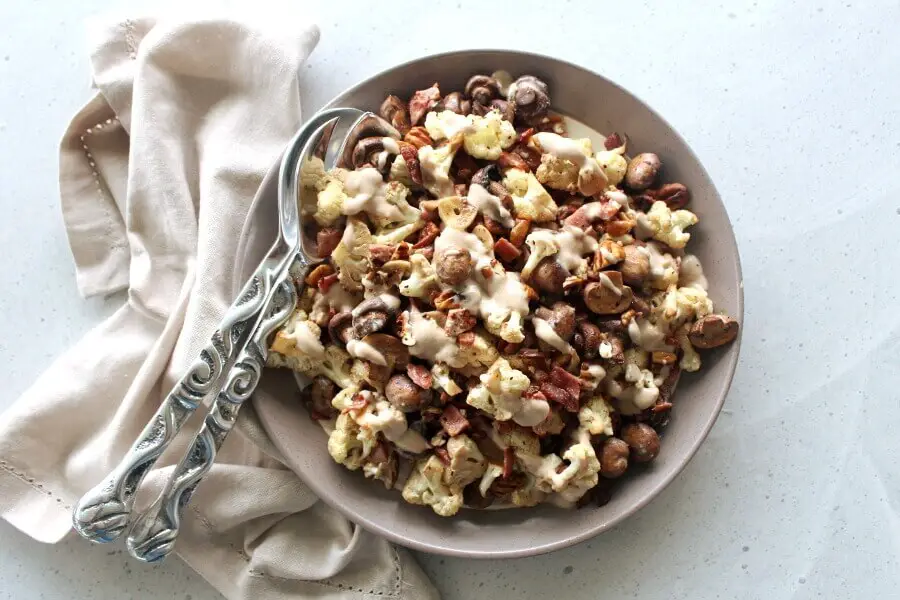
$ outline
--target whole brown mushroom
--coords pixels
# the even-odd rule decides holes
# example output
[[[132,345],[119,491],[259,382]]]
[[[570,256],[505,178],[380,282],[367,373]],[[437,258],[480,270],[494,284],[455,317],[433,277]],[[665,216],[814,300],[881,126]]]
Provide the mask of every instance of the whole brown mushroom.
[[[631,286],[641,286],[649,274],[650,270],[650,261],[647,251],[635,245],[626,245],[624,248],[624,259],[620,266],[623,282]]]
[[[617,271],[601,271],[600,276],[602,281],[592,282],[585,286],[583,293],[584,303],[591,312],[602,315],[611,314],[618,314],[624,311],[630,306],[633,296],[633,292],[631,288],[623,284],[623,278],[621,273]]]
[[[568,276],[568,271],[558,262],[552,257],[546,257],[534,269],[529,280],[530,285],[540,291],[549,294],[561,294],[563,290],[563,284]]]
[[[407,375],[401,374],[395,374],[389,379],[385,389],[385,395],[390,403],[398,409],[404,412],[411,412],[419,409],[430,401],[432,396],[432,391],[423,389],[415,384]]]
[[[734,319],[724,315],[712,314],[703,317],[693,324],[688,335],[690,342],[698,349],[710,349],[724,345],[734,340],[739,333],[739,323]]]
[[[576,326],[576,331],[573,336],[572,342],[573,346],[582,358],[586,360],[598,358],[599,352],[599,347],[605,336],[596,325],[588,321],[581,321]]]
[[[536,309],[535,316],[546,321],[553,329],[556,334],[566,342],[571,340],[575,331],[575,309],[571,305],[561,301],[557,301],[549,308],[543,306]]]
[[[631,450],[631,457],[635,462],[644,463],[649,462],[656,458],[659,453],[660,447],[660,442],[658,434],[651,426],[644,423],[632,423],[622,428],[621,437]]]
[[[658,156],[652,153],[641,153],[634,157],[628,164],[625,177],[625,185],[632,190],[638,191],[642,191],[652,186],[658,177],[661,166],[661,162]]]
[[[337,416],[338,411],[333,407],[331,402],[337,391],[337,386],[327,377],[320,375],[313,378],[310,387],[310,401],[312,410],[319,416],[326,418]]]
[[[463,248],[449,248],[436,252],[434,261],[435,267],[435,274],[443,283],[453,286],[463,283],[470,275],[474,266],[473,260],[469,251]]]
[[[465,96],[472,99],[473,103],[473,111],[475,105],[488,106],[492,100],[500,96],[500,90],[498,81],[489,75],[475,75],[469,79],[464,89]]]
[[[526,75],[518,78],[510,88],[511,97],[507,99],[514,103],[515,115],[526,121],[533,121],[547,115],[550,105],[549,90],[547,84],[534,76]]]
[[[468,115],[471,111],[472,108],[470,99],[465,98],[461,92],[455,91],[445,96],[441,101],[436,110],[439,111],[447,110],[460,115]]]
[[[602,445],[599,458],[600,464],[600,474],[604,477],[610,479],[618,478],[626,472],[628,465],[628,459],[630,450],[628,444],[621,439],[614,437],[605,439]]]
[[[358,141],[354,147],[352,154],[352,163],[355,170],[368,165],[375,166],[378,164],[377,155],[385,150],[384,142],[382,137],[367,137]],[[388,171],[390,168],[391,161],[385,161],[384,171]]]
[[[374,297],[366,300],[359,304],[352,312],[352,320],[354,336],[358,339],[361,339],[368,335],[381,330],[395,315],[395,311],[390,308],[380,297]]]
[[[336,314],[331,318],[328,324],[328,330],[331,340],[336,344],[342,347],[349,341],[354,338],[353,329],[353,318],[350,311],[344,311]]]

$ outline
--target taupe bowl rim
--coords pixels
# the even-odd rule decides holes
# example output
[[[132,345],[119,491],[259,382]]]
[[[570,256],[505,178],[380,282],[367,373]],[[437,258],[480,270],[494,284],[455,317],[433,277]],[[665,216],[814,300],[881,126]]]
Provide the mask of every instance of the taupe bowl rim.
[[[734,352],[730,354],[721,394],[702,429],[702,433],[694,439],[688,451],[678,465],[671,473],[648,488],[643,497],[613,518],[586,529],[575,535],[517,550],[463,551],[435,545],[397,534],[373,520],[332,498],[328,490],[320,487],[315,481],[307,481],[314,492],[352,521],[371,531],[412,549],[445,555],[475,558],[517,558],[542,554],[581,543],[617,525],[640,510],[659,495],[685,468],[708,436],[721,411],[733,381],[740,355],[740,347],[743,326]],[[733,315],[743,324],[744,310],[743,276],[739,252],[732,222],[714,182],[694,151],[675,128],[646,102],[636,94],[599,73],[565,60],[539,53],[498,48],[481,48],[441,52],[412,59],[380,71],[339,93],[321,108],[331,108],[339,99],[350,95],[390,72],[411,67],[420,62],[468,54],[501,53],[524,56],[557,63],[581,72],[583,76],[599,78],[634,99],[637,108],[647,111],[660,120],[685,147],[689,154],[685,159],[695,162],[714,192],[715,200],[720,204],[728,223],[728,235],[723,236],[733,255],[739,286],[737,293],[737,314]],[[402,502],[398,492],[397,502]],[[348,471],[347,476],[357,475]]]

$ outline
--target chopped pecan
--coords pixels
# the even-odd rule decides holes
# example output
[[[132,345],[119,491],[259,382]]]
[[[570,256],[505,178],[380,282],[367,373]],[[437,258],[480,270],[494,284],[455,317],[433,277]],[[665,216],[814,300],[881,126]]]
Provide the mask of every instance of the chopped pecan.
[[[631,231],[635,225],[635,221],[628,219],[612,220],[607,224],[605,230],[610,236],[617,237],[623,236]]]
[[[495,242],[494,247],[495,255],[499,257],[501,261],[512,262],[521,255],[521,251],[506,238],[501,237]]]
[[[443,290],[433,300],[435,308],[442,311],[450,311],[448,310],[459,308],[459,304],[456,298],[456,293],[452,290]]]
[[[416,146],[402,141],[398,143],[400,154],[406,163],[408,172],[411,180],[416,184],[421,185],[423,182],[420,163],[418,158]]]
[[[497,162],[498,166],[503,169],[512,168],[524,171],[529,171],[531,170],[528,164],[520,155],[510,152],[502,152]]]
[[[515,223],[510,232],[510,242],[517,248],[521,248],[524,244],[531,227],[531,221],[527,219],[516,219]]]
[[[484,225],[491,234],[495,236],[502,236],[506,234],[506,230],[500,222],[493,219],[487,215],[482,215]]]
[[[427,146],[433,146],[434,142],[424,127],[420,126],[416,126],[411,128],[404,136],[403,141],[413,146],[417,149]]]
[[[441,425],[448,435],[455,436],[467,430],[471,426],[465,415],[453,404],[447,404],[440,418]]]
[[[320,264],[310,271],[305,279],[305,283],[310,286],[318,286],[319,281],[323,278],[334,273],[334,269],[328,264]]]
[[[439,227],[435,223],[428,221],[420,232],[418,239],[412,247],[415,249],[423,248],[432,244],[437,238],[440,233]]]
[[[486,279],[490,279],[493,277],[494,273],[493,269],[489,266],[481,266],[480,271],[481,275]]]
[[[466,309],[462,308],[449,309],[444,329],[445,333],[451,337],[455,337],[467,331],[474,329],[476,322],[476,317]]]
[[[416,385],[424,389],[431,389],[433,384],[433,376],[427,367],[413,363],[409,363],[407,366],[407,375]]]
[[[536,148],[521,143],[511,147],[511,152],[522,158],[529,168],[530,171],[536,171],[541,164],[541,152]]]
[[[502,476],[493,481],[489,489],[490,493],[499,497],[505,496],[525,486],[527,482],[527,477],[524,473],[516,472],[512,472],[507,476]]]
[[[651,359],[652,363],[662,365],[669,365],[674,363],[677,359],[677,357],[674,353],[661,351],[655,351],[651,353]]]

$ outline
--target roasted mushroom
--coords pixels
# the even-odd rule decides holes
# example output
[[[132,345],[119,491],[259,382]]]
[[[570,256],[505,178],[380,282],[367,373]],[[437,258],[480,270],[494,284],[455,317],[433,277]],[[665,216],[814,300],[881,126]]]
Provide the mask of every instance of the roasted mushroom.
[[[547,84],[534,76],[526,75],[518,78],[510,88],[508,100],[513,103],[516,116],[527,122],[531,122],[546,116],[549,110],[550,105],[549,90]]]
[[[623,278],[621,273],[617,271],[604,271],[599,274],[600,281],[592,282],[585,286],[583,293],[584,303],[591,312],[603,315],[620,313],[629,308],[633,297],[633,292],[631,288],[623,284]]]

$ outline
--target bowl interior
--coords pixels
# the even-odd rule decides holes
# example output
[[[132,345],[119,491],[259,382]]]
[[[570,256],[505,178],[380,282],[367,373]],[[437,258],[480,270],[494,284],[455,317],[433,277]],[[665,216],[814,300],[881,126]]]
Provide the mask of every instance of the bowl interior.
[[[577,543],[611,527],[650,501],[682,470],[706,436],[722,406],[736,367],[740,340],[723,350],[705,355],[703,371],[682,377],[675,396],[676,410],[663,436],[661,453],[651,466],[621,482],[608,505],[571,511],[548,506],[525,509],[480,511],[464,509],[454,518],[439,518],[428,508],[405,504],[399,494],[334,463],[326,451],[326,435],[297,402],[297,386],[289,373],[268,371],[253,401],[261,421],[287,462],[324,501],[344,513],[349,519],[397,543],[424,551],[462,556],[499,558],[533,555]],[[464,51],[424,58],[388,70],[346,91],[329,104],[376,110],[388,92],[404,97],[437,81],[444,90],[461,89],[471,74],[505,69],[514,75],[532,73],[549,83],[554,109],[601,131],[627,133],[630,153],[651,150],[659,155],[664,165],[666,180],[684,182],[693,193],[691,208],[700,218],[688,249],[702,260],[716,309],[741,319],[743,315],[742,283],[736,242],[724,206],[699,160],[672,127],[636,97],[599,75],[553,58],[508,51]],[[277,180],[268,176],[256,201],[253,227],[274,234]],[[261,243],[247,249],[242,276],[248,276],[267,248]]]

